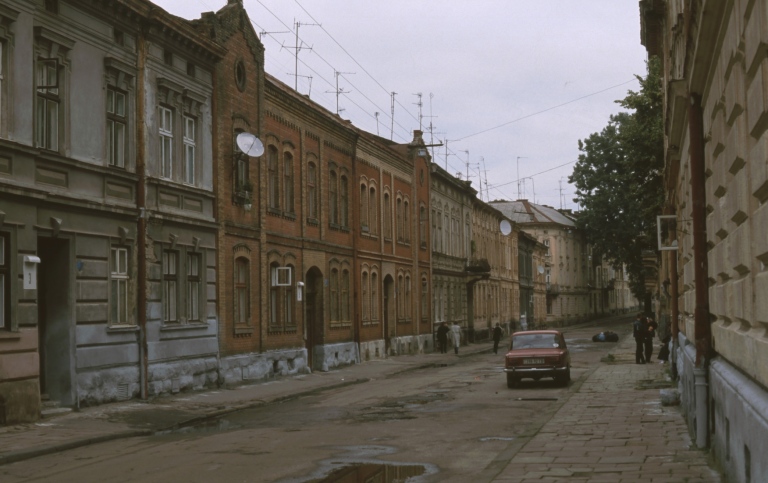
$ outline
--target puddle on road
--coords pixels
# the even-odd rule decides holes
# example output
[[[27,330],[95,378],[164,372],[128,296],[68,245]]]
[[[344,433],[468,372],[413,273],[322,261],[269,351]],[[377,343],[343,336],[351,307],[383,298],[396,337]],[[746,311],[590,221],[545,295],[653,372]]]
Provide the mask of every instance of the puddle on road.
[[[209,433],[237,429],[242,426],[223,419],[212,419],[190,425],[168,430],[155,432],[155,435],[181,434],[198,433]]]
[[[310,483],[365,483],[369,482],[386,483],[397,483],[411,481],[411,478],[421,476],[425,474],[426,470],[425,466],[419,465],[402,465],[367,463],[352,463],[336,468],[324,477],[307,480],[306,481]]]

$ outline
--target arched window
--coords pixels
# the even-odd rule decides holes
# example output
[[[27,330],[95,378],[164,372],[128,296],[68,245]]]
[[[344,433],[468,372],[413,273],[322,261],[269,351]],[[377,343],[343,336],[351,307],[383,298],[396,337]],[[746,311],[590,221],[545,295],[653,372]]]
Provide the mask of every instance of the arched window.
[[[283,206],[283,210],[289,213],[294,213],[294,180],[293,155],[288,152],[284,152],[283,171],[284,184],[283,189],[284,199]]]
[[[428,288],[427,279],[426,275],[422,275],[421,284],[421,321],[423,322],[428,320]]]
[[[404,241],[403,222],[403,205],[402,200],[399,196],[396,201],[397,235],[397,241]]]
[[[411,232],[410,219],[409,213],[410,209],[409,203],[407,199],[405,199],[403,205],[403,230],[404,234],[403,236],[404,240],[403,241],[410,244],[410,236]]]
[[[370,301],[369,296],[369,276],[367,271],[363,271],[361,275],[361,317],[364,323],[369,321],[370,319],[369,305]]]
[[[384,196],[384,238],[392,240],[392,220],[391,201],[389,193],[385,191]]]
[[[329,288],[330,318],[330,322],[337,323],[340,321],[339,306],[339,269],[333,268],[330,274]]]
[[[317,166],[313,163],[309,163],[307,169],[307,214],[308,218],[315,220],[318,218],[318,203],[317,180]]]
[[[351,321],[350,312],[350,299],[349,295],[350,285],[350,272],[347,270],[343,270],[341,280],[340,295],[341,321],[347,323]]]
[[[367,186],[363,183],[361,183],[360,188],[360,201],[361,205],[360,214],[361,231],[364,233],[370,233],[369,216],[369,209],[368,190]]]
[[[378,234],[378,202],[376,188],[372,186],[369,189],[369,200],[368,198],[369,206],[369,229],[371,234],[376,235]]]
[[[267,161],[268,167],[268,196],[269,194],[268,204],[269,208],[275,209],[279,209],[279,186],[278,163],[278,152],[276,147],[270,145],[268,148],[268,157]]]
[[[339,224],[338,209],[338,180],[337,173],[332,170],[329,177],[329,207],[330,223],[337,225]]]
[[[249,259],[242,257],[235,259],[234,288],[234,320],[236,324],[248,324],[250,315],[249,292]]]
[[[340,204],[339,211],[340,217],[339,224],[343,227],[349,227],[348,212],[348,179],[344,176],[340,176]]]
[[[426,243],[427,217],[427,211],[425,206],[421,203],[419,213],[419,223],[420,231],[419,229],[420,245],[421,248],[426,248],[427,244]]]
[[[371,315],[370,317],[372,321],[378,321],[379,319],[378,289],[378,275],[376,272],[372,272],[370,276],[370,305]]]
[[[412,302],[411,282],[411,278],[408,274],[405,276],[404,287],[405,291],[404,310],[404,316],[405,320],[411,320],[411,317],[413,309]]]
[[[402,320],[404,317],[404,300],[405,296],[404,289],[404,278],[402,274],[399,274],[397,282],[397,316],[398,320]]]

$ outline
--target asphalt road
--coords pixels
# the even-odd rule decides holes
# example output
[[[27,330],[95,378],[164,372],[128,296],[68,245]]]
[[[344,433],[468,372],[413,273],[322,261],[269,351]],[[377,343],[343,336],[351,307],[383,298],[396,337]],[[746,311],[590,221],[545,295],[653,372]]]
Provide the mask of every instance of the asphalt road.
[[[566,329],[566,339],[572,354],[572,383],[567,387],[560,387],[551,380],[534,381],[524,380],[517,389],[508,389],[502,367],[503,353],[456,358],[454,363],[406,372],[398,375],[256,409],[238,412],[206,425],[155,436],[126,439],[85,447],[1,467],[0,478],[4,483],[32,481],[79,482],[101,481],[118,482],[184,482],[239,481],[259,482],[350,481],[403,481],[404,477],[420,475],[415,481],[490,481],[523,444],[545,424],[612,346],[591,341],[591,336],[607,327],[625,335],[629,327],[592,326]],[[329,472],[340,476],[335,480],[322,480]]]

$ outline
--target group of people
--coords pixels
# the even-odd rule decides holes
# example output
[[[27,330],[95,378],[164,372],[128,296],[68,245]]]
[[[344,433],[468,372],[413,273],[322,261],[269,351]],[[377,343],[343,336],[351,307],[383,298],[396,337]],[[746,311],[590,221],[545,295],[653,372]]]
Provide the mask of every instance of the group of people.
[[[461,338],[461,328],[455,321],[449,328],[444,321],[442,322],[437,329],[437,339],[439,347],[441,353],[447,353],[448,340],[450,337],[456,356],[458,354]],[[494,344],[494,354],[497,353],[499,345],[503,332],[498,322],[496,324],[492,332]]]
[[[461,328],[455,321],[449,328],[445,322],[442,322],[437,330],[437,339],[441,354],[447,352],[448,339],[450,338],[456,355],[458,354],[461,338]]]
[[[657,333],[658,325],[652,316],[646,316],[642,313],[638,313],[633,323],[633,334],[636,344],[636,364],[645,364],[651,362],[651,357],[653,353],[653,341]],[[670,338],[666,338],[663,343],[658,356],[659,363],[663,363],[667,362],[669,356],[668,343]]]

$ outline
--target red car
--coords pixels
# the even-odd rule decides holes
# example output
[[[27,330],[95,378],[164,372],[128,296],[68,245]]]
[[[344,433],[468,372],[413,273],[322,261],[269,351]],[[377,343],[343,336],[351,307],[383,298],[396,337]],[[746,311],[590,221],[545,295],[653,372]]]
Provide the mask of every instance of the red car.
[[[509,350],[505,357],[505,370],[508,388],[513,388],[522,378],[531,378],[537,381],[542,378],[551,377],[564,386],[570,381],[570,355],[563,334],[556,330],[537,330],[531,331],[516,332],[512,336]]]

